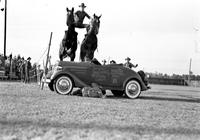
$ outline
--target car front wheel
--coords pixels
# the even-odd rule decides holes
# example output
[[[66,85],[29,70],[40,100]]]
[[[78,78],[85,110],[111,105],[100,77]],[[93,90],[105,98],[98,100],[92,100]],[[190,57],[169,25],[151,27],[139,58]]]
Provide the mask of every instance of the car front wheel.
[[[139,82],[135,80],[131,80],[128,82],[127,83],[125,87],[125,95],[129,98],[134,99],[136,98],[140,95],[141,91],[141,87],[139,83],[137,83]]]
[[[54,85],[55,88],[54,88],[58,94],[64,95],[68,95],[70,92],[71,94],[71,92],[73,88],[73,83],[70,77],[65,75],[63,75],[59,77],[55,80]]]

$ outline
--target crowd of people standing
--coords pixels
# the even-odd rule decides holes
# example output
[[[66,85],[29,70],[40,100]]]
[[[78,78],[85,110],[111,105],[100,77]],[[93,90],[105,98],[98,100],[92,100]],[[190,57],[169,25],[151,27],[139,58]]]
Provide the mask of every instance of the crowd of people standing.
[[[12,78],[19,79],[23,82],[27,83],[30,82],[30,73],[32,69],[36,71],[36,64],[32,65],[30,61],[31,61],[31,59],[29,56],[26,60],[25,58],[20,56],[21,55],[16,56],[12,56],[12,54],[11,54],[8,56],[3,57],[5,58],[5,76],[6,76],[9,78],[7,79]]]

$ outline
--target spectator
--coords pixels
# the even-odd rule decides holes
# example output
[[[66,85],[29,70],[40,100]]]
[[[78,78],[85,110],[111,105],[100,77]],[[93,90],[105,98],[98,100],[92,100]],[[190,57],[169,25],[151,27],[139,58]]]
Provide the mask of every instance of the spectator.
[[[9,78],[10,66],[10,61],[9,57],[6,57],[5,55],[5,76],[8,76]]]
[[[31,68],[31,62],[30,61],[31,59],[32,58],[28,57],[25,63],[25,83],[29,83],[30,81],[29,73]]]
[[[17,57],[15,55],[12,60],[12,71],[13,75],[17,75]]]
[[[111,59],[110,64],[116,64],[116,61],[112,60]]]
[[[20,67],[21,63],[21,56],[19,55],[17,56],[16,69],[16,76],[19,78],[17,79],[21,79]]]
[[[20,78],[22,82],[25,82],[25,61],[23,56],[20,61],[20,65],[19,63],[20,67],[19,70],[20,68]]]
[[[132,60],[128,57],[124,60],[126,60],[126,64],[125,62],[124,66],[131,69],[133,66],[135,69],[138,65],[139,64],[134,65],[129,61]]]
[[[106,65],[107,60],[106,62],[105,58],[103,61],[102,59],[103,65]]]

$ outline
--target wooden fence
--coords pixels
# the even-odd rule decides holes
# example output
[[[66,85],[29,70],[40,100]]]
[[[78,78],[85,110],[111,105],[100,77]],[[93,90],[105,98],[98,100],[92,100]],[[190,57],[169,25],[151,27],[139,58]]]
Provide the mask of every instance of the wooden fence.
[[[155,84],[170,85],[180,85],[187,86],[188,84],[186,80],[182,79],[178,79],[164,78],[153,77],[149,77],[149,83],[151,84]]]

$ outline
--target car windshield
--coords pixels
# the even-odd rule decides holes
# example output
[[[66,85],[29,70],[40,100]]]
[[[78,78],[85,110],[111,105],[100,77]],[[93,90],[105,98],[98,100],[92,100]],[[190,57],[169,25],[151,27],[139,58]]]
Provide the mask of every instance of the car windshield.
[[[91,60],[91,64],[92,63],[96,65],[101,65],[101,63],[95,58]]]

